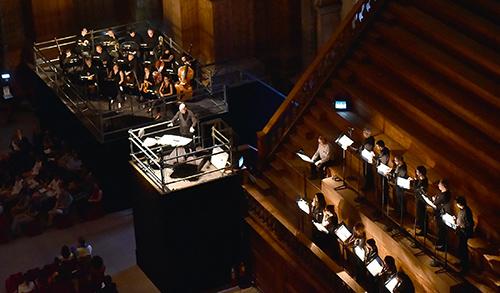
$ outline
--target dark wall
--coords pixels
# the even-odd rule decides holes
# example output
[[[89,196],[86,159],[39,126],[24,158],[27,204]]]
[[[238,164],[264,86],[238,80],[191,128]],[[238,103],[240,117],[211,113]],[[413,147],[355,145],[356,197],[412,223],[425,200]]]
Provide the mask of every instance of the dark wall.
[[[146,180],[137,175],[138,188],[133,192],[134,220],[137,251],[137,263],[155,285],[164,292],[197,292],[222,286],[229,283],[231,268],[240,262],[242,254],[240,250],[241,244],[242,211],[241,207],[243,196],[241,185],[241,177],[237,175],[199,185],[191,188],[162,195],[152,188]]]

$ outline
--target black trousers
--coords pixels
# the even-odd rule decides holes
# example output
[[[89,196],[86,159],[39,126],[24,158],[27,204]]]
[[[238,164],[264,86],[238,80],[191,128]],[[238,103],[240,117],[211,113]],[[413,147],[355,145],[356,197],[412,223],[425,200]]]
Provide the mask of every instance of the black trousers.
[[[467,268],[469,264],[468,249],[467,243],[468,239],[467,235],[462,231],[458,231],[457,233],[458,239],[458,257],[459,257],[462,268]]]
[[[374,184],[373,171],[372,165],[367,163],[366,161],[363,161],[363,184],[362,189],[363,191],[367,191],[372,189]]]
[[[437,240],[436,244],[439,245],[444,245],[446,240],[447,234],[447,227],[445,223],[443,221],[440,215],[438,216],[436,216],[437,230]]]
[[[404,196],[405,192],[404,189],[396,185],[394,189],[395,190],[396,200],[396,211],[398,211],[400,213],[404,213],[405,211],[405,200]]]
[[[425,226],[426,226],[426,205],[424,201],[418,198],[416,200],[416,220],[415,218],[417,228],[419,228],[423,230],[427,230]]]

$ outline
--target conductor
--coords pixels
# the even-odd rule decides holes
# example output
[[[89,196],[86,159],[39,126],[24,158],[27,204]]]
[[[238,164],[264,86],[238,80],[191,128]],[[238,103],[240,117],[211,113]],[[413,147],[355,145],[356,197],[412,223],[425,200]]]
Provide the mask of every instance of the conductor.
[[[171,127],[175,124],[174,123],[179,124],[180,135],[186,137],[191,138],[195,130],[194,126],[195,127],[198,121],[195,115],[192,111],[188,109],[184,103],[179,104],[179,110],[174,116],[168,126]]]

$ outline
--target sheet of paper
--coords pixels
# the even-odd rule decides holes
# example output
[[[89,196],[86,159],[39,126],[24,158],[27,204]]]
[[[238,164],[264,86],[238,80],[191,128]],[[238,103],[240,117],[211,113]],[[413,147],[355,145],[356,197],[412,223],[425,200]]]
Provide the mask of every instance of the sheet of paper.
[[[385,176],[390,173],[392,169],[388,166],[384,164],[379,164],[377,167],[377,172],[382,175]]]
[[[410,182],[412,182],[408,179],[403,178],[401,177],[397,177],[396,182],[399,187],[406,189],[410,189]]]
[[[385,285],[385,286],[389,292],[393,293],[395,289],[399,283],[399,279],[395,276],[394,277],[387,281]]]
[[[451,215],[447,213],[445,213],[442,217],[443,222],[449,227],[455,230],[456,230],[457,226],[455,218]]]
[[[367,265],[367,269],[370,273],[373,276],[377,276],[382,272],[383,268],[383,263],[380,257],[376,257]]]
[[[373,158],[375,155],[373,151],[369,151],[365,149],[363,149],[361,154],[364,160],[370,164],[374,163],[373,162]]]
[[[352,234],[347,228],[345,225],[342,225],[336,229],[335,232],[335,233],[339,239],[343,242],[347,242],[345,241],[350,238]]]
[[[306,155],[301,153],[295,153],[304,161],[310,163],[314,163],[312,159]]]
[[[347,148],[353,144],[355,142],[352,139],[345,135],[342,135],[341,137],[336,140],[336,142],[342,149],[347,150]]]
[[[308,204],[305,200],[301,199],[297,202],[298,207],[307,214],[311,213],[310,212],[310,209]]]
[[[354,246],[354,251],[357,257],[362,261],[366,260],[365,259],[365,251],[362,247],[358,246],[356,246],[355,248]]]

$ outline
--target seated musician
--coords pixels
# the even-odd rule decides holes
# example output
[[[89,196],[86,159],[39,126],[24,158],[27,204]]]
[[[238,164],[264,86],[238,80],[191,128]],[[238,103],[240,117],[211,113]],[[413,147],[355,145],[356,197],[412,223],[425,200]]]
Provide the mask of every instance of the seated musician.
[[[173,70],[174,66],[174,54],[171,53],[171,49],[168,47],[166,47],[164,51],[162,53],[160,57],[160,60],[164,62],[165,69],[168,69]]]
[[[128,34],[126,38],[127,41],[131,41],[137,43],[135,44],[139,45],[143,43],[143,38],[134,30],[136,29],[131,28],[128,30]]]
[[[141,79],[142,75],[142,71],[140,69],[140,65],[136,57],[132,54],[128,54],[124,64],[123,69],[125,77],[125,92],[133,95],[137,95],[139,88],[138,79]]]
[[[70,75],[74,74],[77,69],[77,66],[80,65],[81,59],[77,55],[73,53],[71,49],[67,48],[64,53],[60,58],[60,65],[64,73]]]
[[[152,64],[155,58],[155,50],[153,50],[157,47],[158,43],[158,37],[152,28],[148,28],[147,31],[146,37],[144,39],[145,48],[144,61],[150,61]]]
[[[97,97],[97,68],[93,65],[92,60],[91,58],[86,58],[85,57],[83,66],[80,75],[81,80],[83,83],[85,88],[85,92],[88,97],[93,99]]]
[[[159,93],[160,97],[164,98],[165,97],[172,96],[174,93],[173,85],[171,80],[169,76],[164,76],[161,84],[159,89]]]
[[[94,61],[94,63],[100,71],[101,70],[106,69],[111,62],[111,58],[107,51],[103,50],[103,45],[99,44],[97,44],[95,48],[95,51],[92,57]]]
[[[103,46],[105,47],[111,57],[116,58],[119,56],[119,44],[118,40],[115,35],[114,31],[112,29],[108,29],[104,38],[103,39]]]
[[[181,61],[183,64],[178,70],[178,76],[179,80],[176,84],[175,87],[177,91],[179,101],[184,101],[190,99],[192,96],[193,90],[191,85],[191,81],[194,77],[194,71],[191,67],[191,65],[185,54],[181,59]]]
[[[91,48],[91,39],[88,33],[87,27],[86,29],[85,27],[81,29],[80,35],[77,39],[76,43],[76,47],[75,49],[76,51],[79,55],[90,54]]]
[[[141,93],[141,96],[145,97],[146,99],[150,99],[154,98],[154,83],[155,85],[154,79],[149,66],[145,66],[144,68],[144,72],[142,81],[139,89]]]
[[[316,179],[319,173],[320,178],[324,178],[326,174],[326,167],[333,165],[334,149],[332,145],[328,141],[326,138],[320,135],[318,138],[318,146],[316,151],[311,158],[314,163],[311,164],[311,172],[310,179]]]

